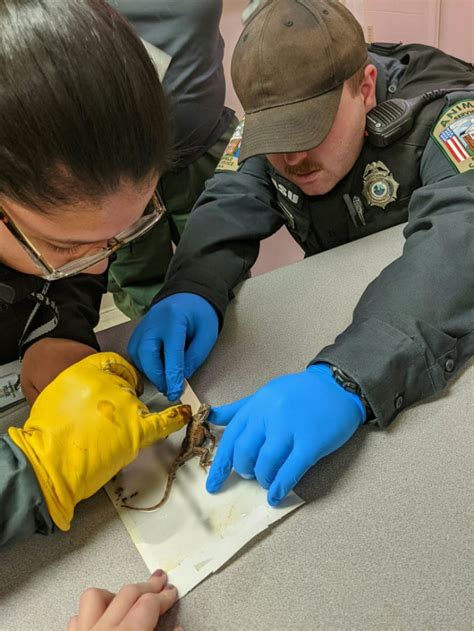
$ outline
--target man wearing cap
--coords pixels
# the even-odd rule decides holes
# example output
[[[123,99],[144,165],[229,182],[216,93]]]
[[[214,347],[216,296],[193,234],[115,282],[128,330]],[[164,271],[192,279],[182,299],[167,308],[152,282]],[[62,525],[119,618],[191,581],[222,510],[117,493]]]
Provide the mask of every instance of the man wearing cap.
[[[246,479],[255,477],[268,491],[268,502],[276,506],[311,466],[346,442],[364,421],[387,427],[403,408],[439,392],[474,352],[474,151],[466,139],[474,121],[474,74],[472,65],[450,57],[438,49],[420,45],[371,45],[367,50],[361,27],[344,6],[332,0],[275,0],[265,2],[246,24],[233,55],[232,77],[246,115],[221,161],[218,172],[200,197],[173,261],[164,286],[130,340],[129,351],[136,365],[171,399],[179,397],[183,382],[206,358],[218,334],[233,287],[243,279],[258,256],[259,242],[284,225],[309,256],[408,220],[404,252],[369,285],[355,309],[352,323],[326,349],[308,349],[308,357],[301,357],[301,372],[276,378],[245,399],[213,410],[212,422],[227,425],[206,484],[210,492],[218,491],[233,468]]]

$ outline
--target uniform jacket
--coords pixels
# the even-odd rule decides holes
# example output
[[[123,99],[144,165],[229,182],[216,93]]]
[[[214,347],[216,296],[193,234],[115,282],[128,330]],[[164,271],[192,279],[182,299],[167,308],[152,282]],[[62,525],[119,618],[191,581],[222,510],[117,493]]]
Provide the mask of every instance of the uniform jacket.
[[[225,106],[225,79],[222,62],[224,51],[224,42],[219,30],[219,24],[222,12],[222,0],[114,0],[109,3],[128,18],[142,38],[171,56],[171,61],[163,80],[163,88],[169,102],[175,136],[176,167],[181,168],[196,160],[214,145],[231,123],[233,111]]]
[[[213,304],[222,318],[235,285],[243,280],[256,259],[260,242],[285,224],[308,256],[406,221],[403,255],[386,268],[366,289],[355,309],[352,324],[324,349],[308,349],[307,361],[332,363],[349,374],[359,385],[371,404],[377,423],[383,427],[388,425],[403,408],[440,391],[474,351],[474,157],[469,162],[470,170],[459,171],[430,133],[438,119],[455,105],[461,110],[467,99],[474,103],[474,74],[472,65],[454,59],[436,49],[419,45],[378,45],[370,49],[371,60],[378,68],[377,103],[393,98],[410,98],[434,89],[470,86],[467,91],[455,91],[426,105],[417,118],[411,131],[389,147],[377,148],[367,142],[351,172],[328,195],[309,197],[275,172],[264,156],[250,158],[236,171],[222,171],[209,181],[193,212],[169,270],[166,282],[155,301],[177,292],[192,292],[203,296]],[[389,173],[383,182],[393,189],[392,181],[399,185],[394,199],[382,207],[372,203],[380,192],[376,177],[370,195],[364,196],[364,176],[370,186],[370,169],[381,172],[379,162]]]

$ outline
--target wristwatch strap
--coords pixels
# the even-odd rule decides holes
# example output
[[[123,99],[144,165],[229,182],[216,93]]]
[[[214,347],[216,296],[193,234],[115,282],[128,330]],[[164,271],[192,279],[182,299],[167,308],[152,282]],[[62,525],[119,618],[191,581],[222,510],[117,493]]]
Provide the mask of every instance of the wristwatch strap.
[[[366,410],[366,422],[374,419],[375,417],[372,409],[366,397],[357,383],[346,373],[336,366],[330,365],[332,375],[336,382],[347,391],[358,396],[361,400]]]

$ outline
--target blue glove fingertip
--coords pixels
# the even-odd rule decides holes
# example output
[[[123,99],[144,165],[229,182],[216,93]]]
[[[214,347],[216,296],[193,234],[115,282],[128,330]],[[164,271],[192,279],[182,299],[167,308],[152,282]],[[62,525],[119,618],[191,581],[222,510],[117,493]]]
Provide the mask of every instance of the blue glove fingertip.
[[[273,507],[274,507],[278,506],[281,502],[283,498],[276,496],[268,494],[267,500],[269,505]]]
[[[246,397],[242,399],[228,404],[215,407],[212,408],[209,417],[209,422],[215,425],[228,425],[233,419],[237,414],[242,407],[247,403],[250,397]]]
[[[167,397],[170,401],[178,401],[183,391],[184,385],[181,381],[180,383],[175,383],[170,386],[167,387],[167,392],[165,393]]]
[[[232,464],[230,463],[223,467],[216,468],[211,467],[208,477],[206,481],[206,488],[208,492],[213,493],[219,491],[230,474],[232,470]]]
[[[221,488],[223,484],[223,480],[210,479],[210,476],[206,481],[206,490],[210,493],[214,493],[218,492]]]
[[[219,491],[222,485],[212,484],[208,481],[206,483],[206,490],[211,494],[213,494]]]
[[[167,390],[165,381],[163,376],[159,376],[155,374],[148,374],[145,369],[144,371],[143,371],[151,382],[157,389],[159,392],[165,396],[169,396],[167,394]]]
[[[265,479],[259,478],[257,478],[258,481],[260,486],[265,489],[267,490],[270,488],[271,484],[271,482]]]
[[[173,384],[167,388],[167,396],[170,401],[175,401],[179,399],[183,391],[183,388],[184,384],[182,383],[176,383],[174,384]]]

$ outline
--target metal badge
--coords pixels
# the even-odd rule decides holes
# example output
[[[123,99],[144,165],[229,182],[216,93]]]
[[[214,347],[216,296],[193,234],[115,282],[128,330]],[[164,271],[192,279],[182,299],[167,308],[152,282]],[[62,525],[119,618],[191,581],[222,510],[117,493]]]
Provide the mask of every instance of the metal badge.
[[[392,174],[383,162],[378,161],[370,163],[366,166],[363,177],[363,189],[362,193],[369,205],[378,207],[385,209],[387,205],[397,199],[397,192],[400,184],[395,180]]]

